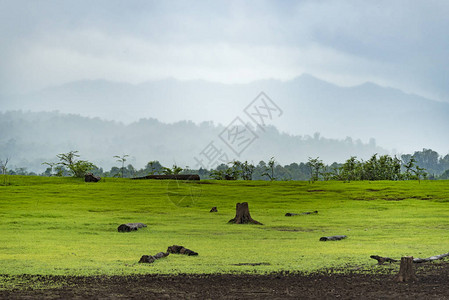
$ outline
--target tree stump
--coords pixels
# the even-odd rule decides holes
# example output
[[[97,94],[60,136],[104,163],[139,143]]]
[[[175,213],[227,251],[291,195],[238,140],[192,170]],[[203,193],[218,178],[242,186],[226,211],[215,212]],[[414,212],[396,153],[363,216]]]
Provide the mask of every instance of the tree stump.
[[[236,214],[235,218],[231,219],[228,223],[242,224],[246,224],[250,223],[251,224],[263,225],[263,224],[253,219],[252,218],[250,214],[248,205],[247,201],[242,203],[237,203],[236,206]]]
[[[413,259],[412,255],[407,257],[403,257],[401,258],[400,267],[399,273],[397,275],[395,281],[400,282],[416,281],[417,279],[413,266]]]

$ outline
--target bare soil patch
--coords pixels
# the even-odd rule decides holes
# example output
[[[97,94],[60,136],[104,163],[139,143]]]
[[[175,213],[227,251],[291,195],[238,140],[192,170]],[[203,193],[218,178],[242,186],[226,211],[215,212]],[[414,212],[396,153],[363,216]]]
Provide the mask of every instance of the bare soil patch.
[[[113,299],[125,298],[148,299],[169,299],[173,298],[204,299],[214,298],[225,299],[337,299],[449,299],[449,262],[443,261],[438,263],[428,263],[417,266],[416,273],[418,281],[410,283],[394,282],[395,274],[372,274],[364,273],[360,274],[352,272],[344,274],[332,272],[325,272],[309,275],[285,273],[280,274],[258,275],[239,274],[233,275],[178,275],[174,276],[158,275],[78,277],[74,276],[36,276],[24,275],[15,277],[1,276],[3,281],[7,279],[19,282],[31,282],[36,286],[44,287],[39,289],[27,288],[26,283],[11,290],[0,290],[0,299],[98,299],[102,298]],[[57,285],[57,288],[44,288]]]

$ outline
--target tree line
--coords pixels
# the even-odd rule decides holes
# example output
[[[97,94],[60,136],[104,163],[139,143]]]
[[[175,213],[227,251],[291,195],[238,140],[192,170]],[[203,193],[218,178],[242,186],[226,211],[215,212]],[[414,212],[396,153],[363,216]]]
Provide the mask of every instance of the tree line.
[[[311,181],[326,180],[354,181],[361,180],[410,180],[433,179],[449,179],[449,154],[443,157],[431,149],[424,149],[420,151],[416,151],[413,155],[405,154],[399,157],[395,156],[374,154],[370,159],[365,160],[352,156],[342,163],[335,162],[329,165],[325,164],[319,157],[309,158],[308,162],[294,163],[282,166],[273,157],[266,162],[262,161],[255,165],[247,161],[241,161],[235,160],[212,169],[192,169],[188,167],[183,168],[175,164],[170,167],[164,166],[157,160],[148,162],[144,168],[137,169],[131,164],[126,164],[128,155],[124,154],[114,156],[118,165],[106,171],[86,160],[81,160],[78,151],[71,151],[67,153],[62,153],[57,155],[58,162],[43,162],[48,167],[42,174],[27,172],[25,168],[7,169],[7,160],[1,162],[0,169],[3,175],[29,175],[52,176],[66,176],[83,177],[86,172],[91,172],[95,175],[105,177],[120,177],[127,178],[144,176],[154,174],[197,174],[203,179],[230,180],[307,180]]]

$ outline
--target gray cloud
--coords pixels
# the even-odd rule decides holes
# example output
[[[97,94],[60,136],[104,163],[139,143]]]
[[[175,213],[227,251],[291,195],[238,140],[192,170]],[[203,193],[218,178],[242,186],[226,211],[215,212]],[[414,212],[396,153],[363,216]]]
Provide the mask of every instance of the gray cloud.
[[[349,85],[371,81],[449,102],[448,70],[449,28],[449,1],[377,1],[373,2],[351,1],[78,1],[2,1],[0,12],[0,90],[14,92],[31,90],[75,80],[101,78],[135,83],[158,78],[201,79],[225,82],[245,82],[265,78],[289,79],[306,72],[341,85]]]

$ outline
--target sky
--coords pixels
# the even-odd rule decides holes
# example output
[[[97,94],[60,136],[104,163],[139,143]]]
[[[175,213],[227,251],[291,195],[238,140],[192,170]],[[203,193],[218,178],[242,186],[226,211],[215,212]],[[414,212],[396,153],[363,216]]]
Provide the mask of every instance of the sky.
[[[167,78],[186,80],[200,79],[224,83],[246,83],[262,79],[290,80],[304,73],[344,86],[356,85],[368,81],[424,96],[436,100],[449,102],[449,17],[449,1],[418,0],[404,1],[287,1],[119,1],[113,0],[81,1],[46,1],[0,0],[0,94],[25,93],[78,80],[97,79],[135,83]]]

